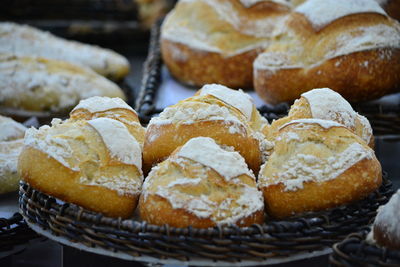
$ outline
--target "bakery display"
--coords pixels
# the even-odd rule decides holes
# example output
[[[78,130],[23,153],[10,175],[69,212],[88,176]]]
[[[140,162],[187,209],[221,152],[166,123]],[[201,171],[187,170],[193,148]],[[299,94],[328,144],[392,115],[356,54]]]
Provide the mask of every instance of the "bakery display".
[[[322,88],[318,89],[314,89],[302,94],[300,98],[296,100],[289,110],[288,116],[277,120],[273,121],[270,127],[266,128],[264,132],[268,137],[269,139],[273,140],[278,132],[280,127],[289,122],[298,119],[315,119],[332,120],[345,126],[361,138],[372,147],[374,146],[374,139],[371,126],[368,119],[354,111],[350,104],[339,94],[328,88]]]
[[[0,54],[13,55],[21,57],[32,57],[32,56],[56,60],[65,61],[75,65],[78,65],[90,68],[101,75],[108,77],[115,80],[120,80],[128,74],[129,70],[129,63],[126,58],[108,49],[101,48],[93,45],[88,45],[73,41],[69,41],[55,36],[47,32],[42,31],[26,25],[21,25],[9,22],[2,22],[0,25]]]
[[[210,83],[218,83],[231,87],[252,88],[252,63],[258,54],[269,44],[269,40],[275,25],[280,22],[289,11],[289,5],[286,1],[280,0],[254,1],[242,0],[180,0],[166,18],[162,26],[161,39],[161,50],[163,59],[172,75],[182,82],[190,85],[199,86]]]
[[[177,150],[167,159],[152,169],[144,183],[139,205],[140,217],[149,223],[159,225],[167,224],[174,227],[185,227],[206,228],[216,226],[235,224],[239,226],[249,226],[255,223],[263,223],[264,209],[262,195],[257,189],[254,174],[249,169],[240,154],[217,144],[212,138],[198,137],[190,140]]]
[[[22,149],[23,145],[23,139],[26,128],[21,124],[16,122],[10,118],[2,116],[0,116],[0,184],[0,194],[18,190],[19,176],[17,172],[17,167],[18,157]]]
[[[73,203],[94,211],[100,212],[108,216],[126,218],[132,215],[137,203],[143,179],[142,168],[142,151],[141,146],[125,125],[119,121],[106,117],[101,117],[90,119],[78,119],[76,113],[73,119],[62,121],[58,119],[54,119],[51,126],[43,126],[38,129],[31,128],[26,131],[24,146],[19,159],[18,169],[22,179],[39,190],[65,201]],[[111,108],[109,112],[113,112]]]
[[[117,85],[87,68],[74,65],[62,61],[33,57],[25,57],[0,55],[0,108],[2,113],[15,114],[22,112],[50,112],[67,113],[82,99],[97,95],[104,96],[125,98],[124,93]]]
[[[400,70],[400,24],[395,20],[389,17],[376,1],[372,0],[349,1],[345,0],[309,0],[296,7],[293,11],[284,21],[275,28],[274,36],[266,50],[254,60],[254,87],[261,98],[272,104],[296,99],[303,93],[314,88],[328,87],[336,91],[349,101],[362,101],[377,98],[400,89],[400,78],[398,74]]]
[[[151,119],[147,128],[144,145],[143,158],[145,172],[150,169],[153,165],[163,160],[171,154],[177,147],[181,146],[192,138],[201,136],[213,138],[219,144],[234,147],[245,159],[250,168],[257,174],[261,163],[266,160],[271,145],[265,139],[264,135],[254,130],[251,125],[257,128],[258,119],[252,124],[251,120],[261,115],[253,115],[259,112],[254,109],[254,104],[242,93],[231,93],[235,91],[218,85],[206,85],[197,95],[181,101],[175,105],[168,107],[161,112],[159,116]],[[215,91],[212,94],[206,93],[210,90]],[[225,97],[229,98],[229,104],[226,100]],[[214,97],[217,93],[220,97]],[[239,102],[241,106],[237,106]]]
[[[379,246],[395,250],[400,250],[400,218],[399,214],[400,206],[400,190],[398,190],[392,197],[386,205],[379,207],[378,212],[373,225],[371,235],[372,233],[372,241]]]
[[[267,161],[261,168],[258,180],[258,186],[263,192],[267,214],[278,219],[309,211],[319,211],[362,199],[379,187],[382,181],[381,166],[372,149],[359,137],[353,133],[343,125],[333,121],[317,119],[297,119],[289,122],[280,127],[275,140],[274,150]]]

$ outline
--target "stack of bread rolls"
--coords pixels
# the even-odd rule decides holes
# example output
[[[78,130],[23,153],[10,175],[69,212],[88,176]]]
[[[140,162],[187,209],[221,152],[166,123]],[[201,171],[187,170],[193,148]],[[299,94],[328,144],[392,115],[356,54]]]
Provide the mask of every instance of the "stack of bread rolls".
[[[70,118],[64,121],[54,120],[51,126],[29,129],[26,134],[18,168],[22,178],[36,189],[61,199],[109,216],[126,218],[132,216],[137,204],[141,219],[153,224],[180,227],[191,226],[201,228],[234,224],[240,226],[263,223],[264,217],[280,219],[313,211],[319,211],[360,200],[379,187],[381,183],[381,167],[372,149],[373,139],[371,127],[364,117],[356,113],[340,95],[327,88],[313,90],[304,94],[292,107],[287,117],[275,121],[270,124],[259,114],[251,99],[246,93],[215,84],[203,86],[194,96],[165,109],[159,116],[152,119],[146,129],[141,126],[135,111],[118,98],[94,97],[80,102],[70,114]]]
[[[295,100],[303,93],[315,88],[328,87],[338,92],[349,101],[366,101],[400,90],[400,24],[386,13],[395,14],[391,10],[399,7],[398,1],[356,0],[315,0],[295,1],[273,0],[255,1],[235,0],[231,1],[203,0],[181,0],[167,17],[162,27],[161,44],[162,57],[172,75],[184,83],[200,86],[209,83],[218,83],[237,88],[254,88],[261,98],[272,104]]]
[[[126,58],[110,50],[90,45],[83,44],[72,41],[68,41],[26,25],[19,25],[14,23],[2,22],[0,26],[0,112],[4,114],[30,114],[34,115],[43,112],[67,114],[80,100],[93,96],[100,96],[117,97],[125,99],[125,95],[118,85],[106,78],[106,76],[114,80],[121,80],[129,73],[129,64]]]

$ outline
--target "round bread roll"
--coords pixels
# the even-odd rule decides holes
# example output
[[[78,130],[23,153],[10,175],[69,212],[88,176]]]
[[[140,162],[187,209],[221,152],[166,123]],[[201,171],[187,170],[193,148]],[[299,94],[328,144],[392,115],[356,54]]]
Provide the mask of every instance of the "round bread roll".
[[[283,23],[277,25],[270,45],[254,62],[254,86],[260,97],[271,104],[287,101],[293,101],[303,93],[315,88],[328,87],[336,91],[349,101],[362,101],[376,98],[400,90],[400,24],[386,15],[385,11],[373,0],[350,1],[346,0],[309,0],[296,7]]]
[[[261,192],[257,188],[254,175],[248,168],[244,160],[239,153],[228,150],[216,144],[212,138],[198,137],[190,140],[185,144],[177,149],[169,158],[153,168],[143,185],[143,189],[139,204],[140,217],[151,224],[162,225],[167,224],[174,227],[185,227],[192,226],[198,228],[206,228],[221,225],[235,224],[239,226],[249,226],[255,223],[262,224],[264,216],[264,206]]]
[[[379,207],[378,212],[373,225],[373,238],[375,242],[379,245],[387,248],[396,250],[400,250],[400,218],[399,214],[400,206],[400,190],[398,190],[391,198],[387,204]]]
[[[254,105],[252,97],[248,94],[243,92],[241,89],[237,90],[234,90],[222,85],[216,84],[206,84],[195,94],[200,96],[209,95],[218,99],[235,108],[243,114],[246,118],[251,128],[255,131],[263,132],[264,129],[268,127],[269,123],[258,111],[255,105]]]
[[[345,126],[365,141],[370,147],[374,148],[374,140],[371,126],[368,119],[354,111],[350,104],[342,97],[337,93],[328,88],[321,88],[319,89],[314,89],[302,94],[300,98],[294,102],[289,111],[288,116],[277,120],[272,123],[270,127],[263,131],[270,139],[274,139],[279,131],[279,128],[290,121],[298,119],[315,119],[332,120]]]
[[[127,218],[132,215],[137,203],[143,179],[141,153],[141,147],[122,122],[108,118],[97,118],[90,120],[68,120],[63,122],[58,119],[54,119],[51,127],[43,126],[38,129],[32,128],[27,130],[24,141],[25,145],[19,159],[18,169],[22,179],[38,190],[68,202],[76,204],[93,211],[100,212],[107,216]]]
[[[228,95],[231,91],[217,85],[207,85],[195,96],[181,101],[177,104],[166,108],[158,117],[152,118],[146,130],[143,155],[144,167],[146,172],[155,164],[162,161],[172,153],[177,147],[181,146],[192,138],[201,136],[210,137],[220,144],[234,147],[245,159],[250,168],[257,174],[262,161],[266,160],[272,145],[266,140],[264,135],[259,132],[254,130],[250,125],[256,128],[260,128],[265,126],[265,122],[261,123],[255,110],[253,104],[244,94],[239,92]],[[206,93],[211,91],[215,93]],[[218,93],[219,97],[215,97]]]
[[[44,112],[47,111],[64,113],[62,112],[68,112],[82,99],[100,95],[104,96],[125,98],[124,94],[120,88],[114,83],[99,75],[87,68],[72,65],[66,62],[41,58],[8,56],[0,56],[0,109],[12,109],[17,112],[22,111]]]
[[[162,25],[161,34],[161,46],[162,58],[172,75],[182,82],[191,85],[200,86],[210,83],[218,83],[235,88],[252,88],[253,81],[252,64],[257,55],[267,46],[274,27],[290,10],[288,1],[278,0],[266,0],[262,1],[242,0],[181,0],[169,14]]]
[[[267,162],[261,168],[258,183],[259,188],[263,191],[267,213],[273,217],[283,218],[300,213],[311,211],[319,211],[362,199],[379,187],[382,180],[380,163],[376,158],[374,152],[363,140],[341,124],[332,121],[316,119],[302,119],[289,122],[281,127],[275,141],[274,151],[270,156]]]
[[[34,56],[67,62],[76,65],[87,67],[102,75],[115,80],[119,80],[126,76],[129,72],[129,63],[127,59],[113,51],[95,46],[67,40],[57,37],[51,34],[29,26],[8,22],[0,22],[0,54],[11,54],[22,57],[30,57]]]
[[[2,116],[0,116],[0,183],[0,194],[18,190],[19,176],[17,172],[17,168],[18,158],[23,146],[23,139],[25,132],[26,128],[21,124],[16,122],[10,118]]]
[[[135,138],[139,143],[142,147],[144,142],[145,128],[141,126],[137,112],[120,98],[115,98],[95,96],[84,100],[81,100],[77,106],[71,111],[70,116],[70,120],[78,120],[82,119],[89,120],[97,118],[110,118],[119,121],[125,125],[129,131]]]

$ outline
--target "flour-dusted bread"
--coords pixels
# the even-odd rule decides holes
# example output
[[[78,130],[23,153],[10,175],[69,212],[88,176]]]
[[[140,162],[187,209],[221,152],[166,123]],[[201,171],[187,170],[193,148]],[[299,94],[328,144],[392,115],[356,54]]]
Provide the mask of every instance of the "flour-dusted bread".
[[[255,223],[262,223],[264,215],[264,206],[261,192],[257,190],[254,174],[249,169],[240,154],[219,146],[212,138],[198,137],[190,140],[185,144],[177,149],[169,158],[153,168],[143,185],[143,190],[139,204],[140,217],[151,224],[162,225],[166,224],[176,227],[187,227],[206,228],[221,225],[228,225],[235,224],[239,226],[249,226]]]
[[[210,83],[217,83],[236,88],[252,88],[252,63],[258,54],[267,46],[274,27],[289,11],[289,5],[286,1],[278,0],[266,0],[262,1],[242,0],[180,0],[166,18],[162,26],[161,37],[161,50],[163,59],[172,75],[184,83],[199,86]]]
[[[292,101],[297,98],[303,93],[315,88],[328,87],[336,91],[349,101],[362,101],[376,98],[400,90],[400,24],[388,16],[375,0],[309,0],[296,7],[290,15],[281,23],[276,26],[274,36],[266,50],[258,56],[254,63],[254,85],[257,92],[265,101],[274,104],[286,101]]]
[[[10,54],[24,57],[40,57],[69,62],[70,63],[87,67],[102,75],[115,80],[119,80],[127,75],[129,71],[129,63],[126,58],[108,49],[101,48],[93,45],[88,45],[73,41],[69,41],[55,36],[51,34],[29,26],[8,22],[0,22],[0,54]]]
[[[76,204],[93,211],[100,212],[108,216],[126,218],[132,216],[139,196],[143,179],[142,168],[142,151],[139,143],[124,124],[116,120],[104,117],[87,120],[70,120],[62,121],[58,119],[53,120],[52,126],[43,126],[38,129],[32,128],[27,130],[24,141],[24,148],[19,159],[18,169],[22,179],[38,190],[68,202]]]
[[[258,180],[258,186],[263,191],[266,210],[271,217],[282,218],[310,211],[319,211],[362,199],[379,187],[382,181],[381,166],[372,149],[359,137],[353,133],[343,125],[333,121],[317,119],[301,119],[291,121],[281,127],[275,140],[275,147],[268,160],[261,168]]]
[[[400,190],[398,190],[391,198],[388,203],[378,208],[378,212],[373,225],[372,233],[373,241],[380,246],[396,250],[400,250],[400,216],[399,212],[400,208]]]
[[[72,65],[66,62],[48,59],[31,57],[21,57],[0,55],[0,109],[10,114],[18,112],[48,112],[67,113],[82,99],[94,96],[104,96],[125,98],[124,93],[117,85],[87,68]]]
[[[332,120],[345,126],[365,141],[369,146],[374,147],[374,139],[371,126],[368,119],[354,111],[350,104],[339,94],[328,88],[321,88],[319,89],[314,89],[302,94],[300,98],[294,102],[289,111],[288,116],[274,121],[271,126],[265,129],[264,132],[268,137],[270,139],[274,139],[279,131],[279,128],[290,121],[298,119],[315,119]]]
[[[70,116],[70,120],[80,120],[82,119],[89,120],[97,118],[110,118],[119,121],[125,125],[129,131],[135,138],[139,143],[142,147],[144,142],[145,128],[141,126],[137,112],[125,102],[120,98],[115,97],[115,98],[95,96],[84,100],[81,100],[77,106],[71,111]]]
[[[18,190],[19,176],[17,172],[17,168],[18,158],[23,146],[23,139],[25,132],[26,128],[21,124],[16,122],[10,118],[2,116],[0,116],[0,194]]]
[[[177,147],[181,146],[192,138],[201,136],[213,138],[217,143],[222,145],[231,146],[243,156],[251,169],[256,173],[258,172],[261,162],[265,161],[271,147],[271,145],[257,129],[265,127],[266,123],[258,113],[249,97],[241,91],[234,91],[222,86],[216,85],[206,85],[193,97],[181,101],[175,105],[168,107],[161,112],[159,116],[152,119],[147,128],[145,137],[143,158],[144,162],[145,170],[149,170],[151,166],[163,160],[171,154]]]

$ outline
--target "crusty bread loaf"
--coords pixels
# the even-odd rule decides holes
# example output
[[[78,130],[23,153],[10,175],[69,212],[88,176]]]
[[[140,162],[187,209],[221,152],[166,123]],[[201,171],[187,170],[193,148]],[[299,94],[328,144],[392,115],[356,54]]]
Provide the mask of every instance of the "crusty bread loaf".
[[[278,132],[280,127],[293,120],[310,118],[327,120],[331,120],[336,122],[342,124],[365,141],[370,147],[374,148],[374,139],[371,126],[368,119],[354,111],[350,104],[342,97],[337,93],[328,88],[322,88],[320,89],[314,89],[302,94],[300,98],[294,102],[289,111],[288,116],[277,120],[272,123],[270,127],[266,128],[264,132],[269,139],[273,140]]]
[[[209,83],[219,83],[230,87],[252,88],[252,63],[255,58],[267,45],[275,24],[289,12],[288,2],[280,0],[255,1],[241,0],[183,0],[178,2],[163,23],[161,35],[161,50],[163,59],[173,76],[187,84],[199,86]]]
[[[249,226],[255,223],[262,223],[264,215],[262,194],[257,189],[254,175],[248,168],[244,160],[239,153],[223,149],[212,138],[198,137],[190,140],[185,144],[177,149],[169,158],[152,169],[145,182],[139,204],[140,217],[151,224],[162,225],[167,224],[174,227],[187,227],[206,228],[218,225],[226,225],[235,224],[239,226]]]
[[[8,22],[0,22],[0,54],[11,54],[24,57],[39,57],[65,61],[75,65],[80,65],[90,68],[100,74],[115,80],[119,80],[127,75],[129,71],[129,63],[126,58],[108,49],[104,49],[93,45],[89,45],[63,39],[55,36],[47,32],[42,31],[26,25],[21,25]]]
[[[258,183],[259,188],[263,191],[266,209],[267,213],[273,217],[282,218],[309,211],[319,211],[362,199],[378,188],[382,181],[380,164],[373,151],[361,138],[354,134],[343,125],[332,121],[316,119],[301,119],[289,122],[281,127],[275,140],[275,147],[267,162],[261,168]]]
[[[116,98],[102,97],[97,96],[89,98],[80,101],[78,105],[71,111],[70,116],[70,120],[80,120],[82,119],[89,120],[97,118],[104,118],[102,117],[113,119],[119,121],[125,125],[129,131],[135,138],[139,143],[142,147],[144,142],[145,128],[141,126],[138,116],[135,110],[126,103],[120,98]]]
[[[17,172],[17,166],[18,158],[23,146],[23,139],[26,128],[22,124],[18,123],[11,119],[0,115],[0,194],[1,194],[17,190],[18,188],[19,176]]]
[[[10,56],[0,55],[0,108],[12,113],[10,109],[16,112],[21,111],[46,111],[64,113],[68,112],[82,99],[97,95],[104,96],[125,98],[121,89],[114,83],[99,75],[87,68],[72,65],[66,62],[40,58]]]
[[[37,130],[33,128],[27,130],[24,142],[25,146],[20,156],[18,168],[21,178],[38,190],[66,201],[76,204],[93,211],[100,212],[108,216],[126,218],[132,215],[137,203],[143,179],[141,153],[141,146],[131,134],[123,123],[113,119],[101,117],[89,120],[67,120],[63,122],[58,119],[53,120],[51,127],[43,126]]]
[[[314,88],[328,87],[338,92],[349,101],[362,101],[376,98],[400,89],[400,24],[386,15],[385,11],[373,0],[350,1],[346,0],[309,0],[296,7],[283,23],[277,25],[274,36],[268,48],[258,56],[254,63],[254,85],[257,92],[265,101],[274,104],[285,101],[292,101],[297,98],[303,93]]]
[[[200,136],[210,137],[220,144],[234,147],[245,159],[250,168],[257,174],[261,163],[265,160],[269,153],[270,145],[265,139],[264,135],[258,132],[251,127],[251,121],[255,112],[253,103],[243,96],[243,107],[232,106],[234,99],[238,95],[232,94],[229,102],[222,101],[223,96],[215,97],[215,92],[212,94],[199,92],[196,96],[181,101],[177,104],[166,108],[159,116],[152,119],[147,127],[144,145],[143,159],[145,171],[149,170],[154,164],[163,160],[171,154],[177,147],[181,146],[192,138]],[[230,94],[229,89],[216,85],[205,86],[205,92],[211,87],[223,94]],[[259,128],[266,123],[258,123],[258,119],[255,118],[253,126]]]
[[[380,207],[379,207],[377,215],[374,222],[372,232],[373,240],[380,246],[395,250],[400,250],[400,218],[399,214],[400,206],[400,190],[398,190],[391,198],[388,203]]]

